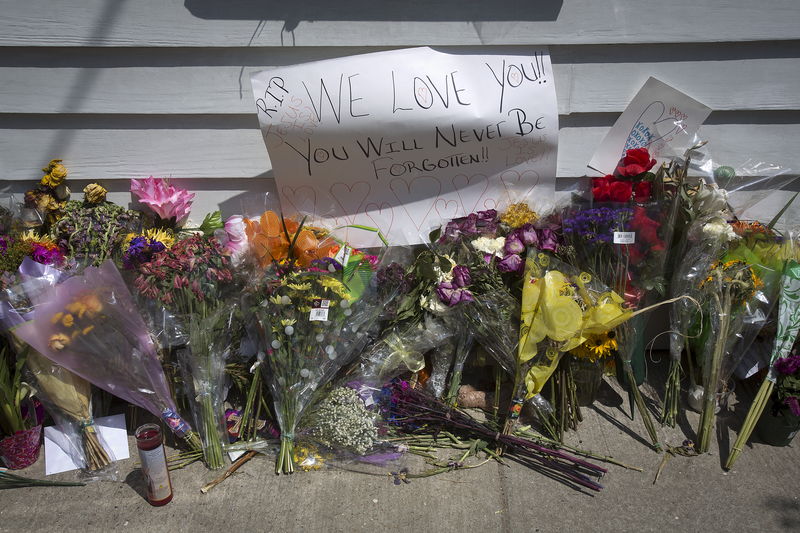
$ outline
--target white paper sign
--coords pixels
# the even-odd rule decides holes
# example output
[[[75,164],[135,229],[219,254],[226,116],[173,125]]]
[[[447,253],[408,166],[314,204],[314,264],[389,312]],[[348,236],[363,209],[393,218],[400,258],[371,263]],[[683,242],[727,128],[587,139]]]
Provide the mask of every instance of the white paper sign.
[[[251,76],[258,117],[271,160],[284,212],[310,213],[330,219],[337,226],[356,224],[379,228],[392,244],[422,243],[430,229],[451,218],[525,199],[542,207],[553,200],[557,152],[558,120],[554,83],[548,50],[543,48],[528,56],[444,54],[425,47],[383,52],[271,69]],[[378,242],[374,235],[349,231],[356,247]]]
[[[84,463],[78,464],[64,451],[70,448],[68,438],[55,426],[44,427],[45,470],[45,474],[49,475],[85,467]],[[130,458],[127,433],[124,414],[95,418],[95,426],[104,443],[111,449],[111,454],[116,461]]]
[[[669,155],[668,148],[679,151],[689,148],[695,133],[711,112],[710,108],[668,85],[654,78],[650,77],[627,107],[598,147],[588,166],[602,174],[612,174],[621,158],[628,149],[646,147],[654,158],[658,159],[662,156]]]
[[[635,244],[635,232],[625,232],[615,231],[613,235],[613,244]]]

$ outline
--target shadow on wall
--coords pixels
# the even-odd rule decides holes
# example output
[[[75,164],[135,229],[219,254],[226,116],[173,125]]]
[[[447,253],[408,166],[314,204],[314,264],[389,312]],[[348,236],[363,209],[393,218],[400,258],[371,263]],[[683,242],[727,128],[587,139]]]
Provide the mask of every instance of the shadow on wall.
[[[290,32],[302,21],[481,21],[556,21],[564,0],[498,0],[488,3],[484,0],[351,0],[338,1],[324,0],[311,0],[303,2],[280,2],[273,0],[185,0],[185,6],[195,17],[207,19],[258,20],[281,20],[285,22],[285,29]]]

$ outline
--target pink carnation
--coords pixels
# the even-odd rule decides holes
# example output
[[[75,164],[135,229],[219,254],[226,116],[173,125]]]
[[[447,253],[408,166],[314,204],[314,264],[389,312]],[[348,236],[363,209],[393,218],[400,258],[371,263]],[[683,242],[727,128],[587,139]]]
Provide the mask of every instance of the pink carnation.
[[[194,195],[186,190],[170,185],[165,179],[151,177],[141,180],[131,179],[131,193],[135,194],[140,202],[150,207],[157,216],[163,220],[175,219],[176,225],[184,222],[189,215]]]

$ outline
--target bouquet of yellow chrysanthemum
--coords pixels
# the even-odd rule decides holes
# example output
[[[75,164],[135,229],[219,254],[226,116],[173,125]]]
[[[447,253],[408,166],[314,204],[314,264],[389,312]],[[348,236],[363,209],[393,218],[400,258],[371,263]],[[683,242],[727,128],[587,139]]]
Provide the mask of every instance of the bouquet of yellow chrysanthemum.
[[[267,379],[274,400],[276,417],[281,429],[281,446],[276,465],[276,473],[291,473],[294,469],[294,432],[304,410],[314,398],[316,391],[330,381],[341,368],[359,354],[370,338],[370,331],[382,309],[373,275],[378,259],[336,241],[326,232],[267,212],[261,219],[261,227],[250,227],[252,252],[264,270],[254,290],[256,303],[253,310],[258,320],[268,370]]]

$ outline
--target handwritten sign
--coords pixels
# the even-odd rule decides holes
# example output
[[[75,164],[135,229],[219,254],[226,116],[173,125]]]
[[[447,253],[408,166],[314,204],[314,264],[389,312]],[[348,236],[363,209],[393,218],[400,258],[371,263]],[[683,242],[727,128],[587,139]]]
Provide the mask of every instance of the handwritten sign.
[[[693,136],[711,112],[710,108],[668,85],[650,76],[598,147],[588,166],[602,174],[612,174],[619,160],[628,149],[646,147],[652,156],[658,159],[668,155],[671,150],[683,151],[691,146]]]
[[[383,52],[271,69],[254,74],[251,78],[257,112],[284,211],[307,213],[326,218],[335,226],[359,224],[379,228],[392,244],[422,243],[429,230],[448,219],[526,199],[539,207],[553,200],[557,150],[558,120],[553,76],[547,49],[538,50],[530,56],[444,54],[425,47]],[[350,232],[358,247],[377,243],[372,234]]]

